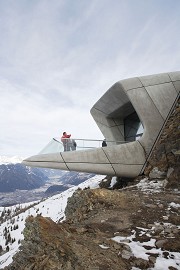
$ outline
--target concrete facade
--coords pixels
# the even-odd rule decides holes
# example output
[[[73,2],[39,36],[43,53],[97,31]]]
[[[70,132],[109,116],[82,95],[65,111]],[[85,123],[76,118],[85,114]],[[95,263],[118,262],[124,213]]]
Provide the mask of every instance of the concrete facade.
[[[134,177],[140,174],[148,155],[151,150],[158,135],[161,131],[163,125],[180,91],[180,71],[167,73],[158,74],[121,80],[113,85],[96,103],[91,109],[91,113],[97,124],[107,141],[122,141],[126,140],[129,143],[114,145],[114,143],[109,143],[107,147],[98,148],[91,150],[68,152],[63,152],[52,154],[37,155],[29,158],[23,161],[24,164],[30,166],[55,168],[64,170],[88,172],[97,174],[114,175],[128,177]],[[135,141],[135,138],[138,128],[140,122],[143,126],[144,130],[142,137]]]

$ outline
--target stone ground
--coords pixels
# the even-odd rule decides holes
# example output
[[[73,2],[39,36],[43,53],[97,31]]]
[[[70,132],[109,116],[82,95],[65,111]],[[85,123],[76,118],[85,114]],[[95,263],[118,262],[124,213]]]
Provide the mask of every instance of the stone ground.
[[[74,194],[68,201],[68,205],[66,211],[67,221],[57,224],[47,218],[39,217],[31,217],[26,221],[25,240],[20,251],[16,256],[13,264],[4,269],[10,269],[27,270],[31,269],[36,270],[46,269],[83,270],[87,269],[91,270],[113,270],[139,269],[153,269],[161,249],[163,257],[167,259],[172,257],[174,252],[180,252],[180,234],[178,224],[180,224],[180,214],[177,207],[179,200],[179,196],[176,190],[165,190],[164,188],[143,190],[141,185],[138,187],[133,185],[129,187],[121,190],[93,189],[77,190]],[[141,246],[145,248],[147,259],[139,258],[133,254],[131,246],[134,243],[141,243]],[[176,267],[172,266],[167,269],[180,269],[180,262]],[[149,242],[152,237],[154,240],[154,248]],[[111,238],[118,239],[118,236],[124,239],[118,242]],[[151,251],[157,248],[157,252]],[[154,184],[159,181],[153,180]]]

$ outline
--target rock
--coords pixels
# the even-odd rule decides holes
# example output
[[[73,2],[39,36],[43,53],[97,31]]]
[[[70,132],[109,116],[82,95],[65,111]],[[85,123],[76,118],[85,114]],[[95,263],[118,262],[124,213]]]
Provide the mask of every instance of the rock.
[[[168,259],[169,254],[170,253],[166,251],[164,252],[163,253],[164,258]]]
[[[178,215],[176,215],[170,214],[169,218],[169,222],[173,224],[178,226],[180,223],[180,216]]]
[[[164,209],[164,205],[162,204],[158,204],[158,207],[162,209],[163,207]]]
[[[152,256],[149,256],[149,261],[154,264],[155,264],[156,260],[156,257]]]
[[[172,233],[174,234],[178,234],[179,233],[179,229],[176,227],[174,228],[172,228]]]
[[[164,233],[166,233],[170,234],[172,230],[170,229],[172,228],[165,228],[164,231]]]
[[[126,244],[122,247],[124,247],[124,249],[130,252],[131,252],[131,247],[130,249],[129,245]],[[129,242],[125,242],[128,243],[131,241],[129,239]]]
[[[172,266],[169,266],[169,270],[176,270],[178,269]]]
[[[148,242],[150,239],[150,237],[145,234],[144,235],[140,235],[142,236],[138,235],[134,238],[131,240],[135,241],[133,240],[138,241],[141,243],[146,242]]]
[[[166,236],[169,238],[175,238],[174,234],[172,233],[170,233]]]
[[[144,245],[143,246],[146,250],[150,250],[154,248],[152,246]]]
[[[162,185],[163,188],[166,188],[168,184],[168,180],[166,179],[161,182],[163,182]]]
[[[170,218],[167,216],[163,216],[164,221],[165,220],[168,220]]]
[[[163,249],[163,248],[165,244],[166,242],[167,244],[167,239],[163,239],[161,240],[157,240],[155,244],[157,248],[159,248]]]
[[[106,189],[110,188],[110,186],[112,178],[111,176],[107,176],[100,182],[99,187],[102,188],[108,188]]]
[[[149,177],[151,179],[164,179],[166,177],[166,173],[163,171],[158,170],[158,167],[154,167],[152,171],[150,172]]]
[[[147,227],[151,229],[153,226],[154,228],[154,224],[148,224]]]
[[[158,207],[154,204],[146,204],[147,207],[151,208],[155,208]]]
[[[140,269],[146,269],[150,266],[149,261],[139,258],[137,258],[133,260],[133,262],[134,266],[139,268]]]
[[[168,179],[168,183],[166,187],[166,188],[177,189],[175,188],[179,189],[180,187],[179,174],[180,176],[180,161],[179,163],[177,159],[177,163],[175,160],[174,163],[174,170],[170,175]]]
[[[127,259],[127,260],[131,258],[129,257],[133,257],[133,256],[132,252],[126,251],[128,250],[123,250],[121,254],[122,258]]]
[[[134,181],[134,178],[120,177],[116,177],[116,182],[113,186],[112,189],[121,189],[127,186],[128,186],[129,183]]]
[[[160,234],[164,229],[164,227],[160,225],[155,225],[154,230],[155,234]]]
[[[167,178],[169,178],[169,177],[174,170],[174,168],[169,168],[167,172]]]
[[[179,252],[180,250],[180,238],[178,235],[175,240],[174,238],[169,238],[168,241],[165,242],[163,246],[163,248],[169,251],[174,252]]]

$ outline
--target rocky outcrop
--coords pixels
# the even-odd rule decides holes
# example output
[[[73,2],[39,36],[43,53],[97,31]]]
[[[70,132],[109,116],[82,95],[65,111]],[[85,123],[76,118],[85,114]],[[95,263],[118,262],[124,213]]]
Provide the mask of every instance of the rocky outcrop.
[[[160,137],[156,143],[151,155],[144,173],[152,179],[152,171],[155,169],[163,173],[165,179],[166,177],[168,182],[166,188],[178,188],[179,190],[180,184],[180,176],[179,178],[180,172],[180,152],[179,154],[180,146],[180,97],[175,107],[168,119]]]
[[[134,267],[142,269],[150,269],[154,267],[160,249],[166,257],[171,256],[171,252],[178,252],[180,248],[179,244],[180,240],[178,225],[180,221],[180,215],[176,206],[178,199],[172,191],[164,192],[163,188],[159,193],[147,193],[142,191],[135,186],[125,190],[92,189],[78,190],[68,200],[68,204],[66,210],[66,221],[56,224],[52,220],[39,216],[35,218],[30,216],[26,221],[26,227],[24,231],[24,240],[20,248],[20,252],[15,255],[12,264],[5,268],[7,270],[49,270],[53,269],[72,270],[90,270],[94,269],[103,270],[128,270]],[[148,259],[144,259],[136,257],[131,248],[131,243],[141,245],[146,251]],[[118,238],[116,237],[124,238],[124,241],[118,243],[112,239]],[[151,251],[152,247],[150,243],[152,238],[154,242],[154,247],[157,251]]]
[[[79,224],[79,222],[83,222],[84,224],[91,222],[96,223],[96,221],[100,222],[104,220],[108,220],[109,221],[105,224],[110,227],[112,232],[116,232],[117,230],[126,228],[131,225],[130,217],[138,206],[140,202],[139,201],[139,197],[130,195],[129,193],[123,193],[116,191],[113,192],[109,190],[105,189],[95,189],[93,190],[89,189],[84,190],[77,190],[73,195],[73,196],[68,199],[68,203],[65,211],[66,217],[68,222],[75,224]],[[111,211],[113,211],[113,218],[114,216],[118,225],[117,228],[112,221],[112,224],[108,218],[108,211],[110,211],[110,217],[112,217]],[[119,211],[122,213],[119,216]],[[100,227],[103,227],[102,223]]]
[[[129,269],[128,264],[121,259],[116,252],[116,257],[112,260],[115,254],[114,252],[115,248],[107,254],[98,244],[102,244],[102,239],[100,240],[96,235],[96,231],[97,229],[92,226],[87,227],[80,225],[75,227],[66,223],[62,224],[57,224],[47,218],[39,217],[35,218],[31,217],[26,220],[26,228],[24,233],[25,239],[21,246],[21,250],[14,258],[14,263],[4,269],[19,270],[27,270],[31,269],[36,270],[59,270],[57,269],[66,270],[71,270],[75,269],[80,270],[90,269],[88,270],[97,269],[114,269],[120,270]]]
[[[17,269],[22,270],[31,269],[35,269],[39,270],[44,269],[73,269],[73,265],[79,264],[78,259],[76,255],[73,251],[71,247],[71,240],[72,240],[69,236],[68,227],[66,228],[62,225],[58,225],[48,218],[44,218],[39,216],[38,218],[29,217],[26,222],[26,228],[24,231],[24,235],[25,239],[23,243],[21,248],[21,252],[15,256],[14,260],[15,264],[8,269]]]

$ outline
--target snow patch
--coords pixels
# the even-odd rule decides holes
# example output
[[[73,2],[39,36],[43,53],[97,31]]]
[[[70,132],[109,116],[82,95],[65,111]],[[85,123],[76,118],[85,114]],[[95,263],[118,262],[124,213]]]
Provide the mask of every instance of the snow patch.
[[[22,162],[24,158],[22,157],[14,156],[10,157],[6,156],[0,156],[0,165],[5,164],[5,165],[10,164],[14,164],[21,163]]]
[[[114,178],[113,176],[110,184],[110,188],[111,188],[115,185],[117,181],[117,177],[114,176]]]
[[[159,179],[153,180],[150,181],[148,178],[145,178],[143,179],[136,185],[138,189],[142,190],[143,191],[147,191],[160,192],[158,191],[165,187],[168,181],[166,179],[162,180],[157,180]]]
[[[102,244],[98,245],[103,249],[109,249],[109,247]]]

